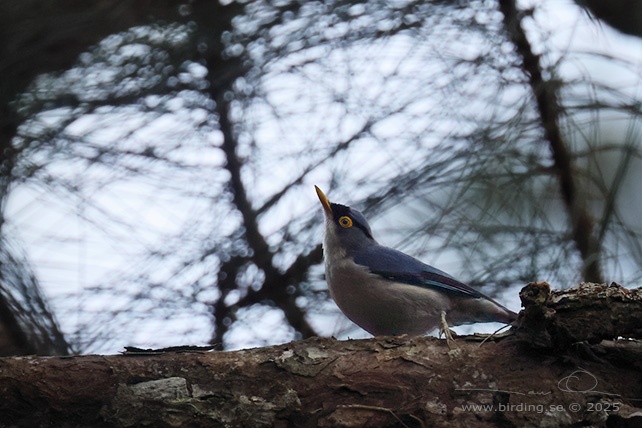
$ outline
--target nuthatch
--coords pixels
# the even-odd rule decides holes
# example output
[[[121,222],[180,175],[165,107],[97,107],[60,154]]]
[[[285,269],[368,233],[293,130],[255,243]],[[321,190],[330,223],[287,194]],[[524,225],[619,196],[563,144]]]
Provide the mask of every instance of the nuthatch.
[[[443,272],[399,251],[380,245],[376,241],[366,220],[361,213],[347,206],[331,203],[319,188],[314,186],[324,210],[325,220],[325,232],[323,247],[327,280],[331,296],[345,315],[356,324],[373,335],[422,335],[438,327],[451,340],[448,326],[484,322],[499,322],[508,324],[516,320],[517,314],[487,296]]]

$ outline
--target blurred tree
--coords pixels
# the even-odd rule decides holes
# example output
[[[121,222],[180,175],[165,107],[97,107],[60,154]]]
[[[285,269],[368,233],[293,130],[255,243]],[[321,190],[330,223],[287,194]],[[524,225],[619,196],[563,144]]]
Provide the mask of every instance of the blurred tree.
[[[621,32],[635,36],[642,37],[642,0],[613,0],[608,2],[604,2],[599,0],[576,0],[577,4],[585,8],[596,17],[604,21]]]
[[[49,307],[41,291],[36,278],[25,259],[19,259],[15,256],[18,252],[15,247],[3,241],[0,247],[0,356],[37,354],[42,355],[66,355],[70,353],[71,349],[60,330],[53,314]]]
[[[642,262],[639,183],[640,171],[638,64],[623,55],[561,50],[546,25],[546,7],[520,12],[512,0],[491,1],[315,2],[168,2],[146,8],[129,0],[113,6],[50,3],[46,11],[12,8],[4,15],[2,79],[2,199],[8,219],[1,232],[35,242],[42,253],[32,255],[41,272],[78,265],[77,281],[56,297],[64,328],[82,350],[106,350],[132,341],[159,344],[202,340],[209,329],[212,342],[231,347],[277,342],[316,334],[357,335],[355,328],[338,320],[321,280],[320,211],[311,184],[319,184],[332,200],[361,208],[374,220],[374,233],[383,242],[414,254],[474,284],[500,287],[543,278],[565,287],[579,280],[639,282]],[[618,85],[570,66],[588,58],[618,67],[626,85]],[[19,24],[38,14],[48,17],[46,30]],[[576,9],[564,12],[588,26]],[[91,25],[104,14],[104,25]]]

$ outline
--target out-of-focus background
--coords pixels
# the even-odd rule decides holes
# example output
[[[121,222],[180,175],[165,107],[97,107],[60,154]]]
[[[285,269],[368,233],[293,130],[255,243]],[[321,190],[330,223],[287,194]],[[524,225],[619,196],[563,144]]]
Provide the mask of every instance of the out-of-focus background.
[[[518,291],[525,283],[545,280],[558,289],[586,280],[639,287],[642,274],[642,2],[638,1],[289,1],[169,1],[51,2],[3,2],[0,23],[0,212],[0,353],[115,353],[127,345],[146,347],[213,343],[221,350],[273,344],[316,335],[359,338],[368,336],[341,314],[328,295],[322,264],[322,213],[313,185],[319,185],[331,200],[363,210],[378,241],[425,260],[518,311]]]

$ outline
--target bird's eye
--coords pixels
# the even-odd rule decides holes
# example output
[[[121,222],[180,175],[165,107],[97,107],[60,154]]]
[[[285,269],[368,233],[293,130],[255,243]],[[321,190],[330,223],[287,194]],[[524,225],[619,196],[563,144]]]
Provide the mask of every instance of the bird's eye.
[[[343,216],[339,218],[339,223],[342,227],[346,228],[350,228],[353,224],[352,219],[347,216]]]

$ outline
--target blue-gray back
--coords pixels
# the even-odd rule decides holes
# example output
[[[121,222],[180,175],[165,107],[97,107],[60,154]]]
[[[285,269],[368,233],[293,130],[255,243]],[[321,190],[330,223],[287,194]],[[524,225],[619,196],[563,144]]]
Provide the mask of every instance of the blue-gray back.
[[[366,267],[373,273],[395,281],[417,286],[437,289],[442,292],[446,292],[463,297],[482,298],[489,299],[485,295],[465,284],[458,281],[448,274],[399,251],[380,245],[372,245],[353,254],[348,254],[354,258],[355,263]]]

